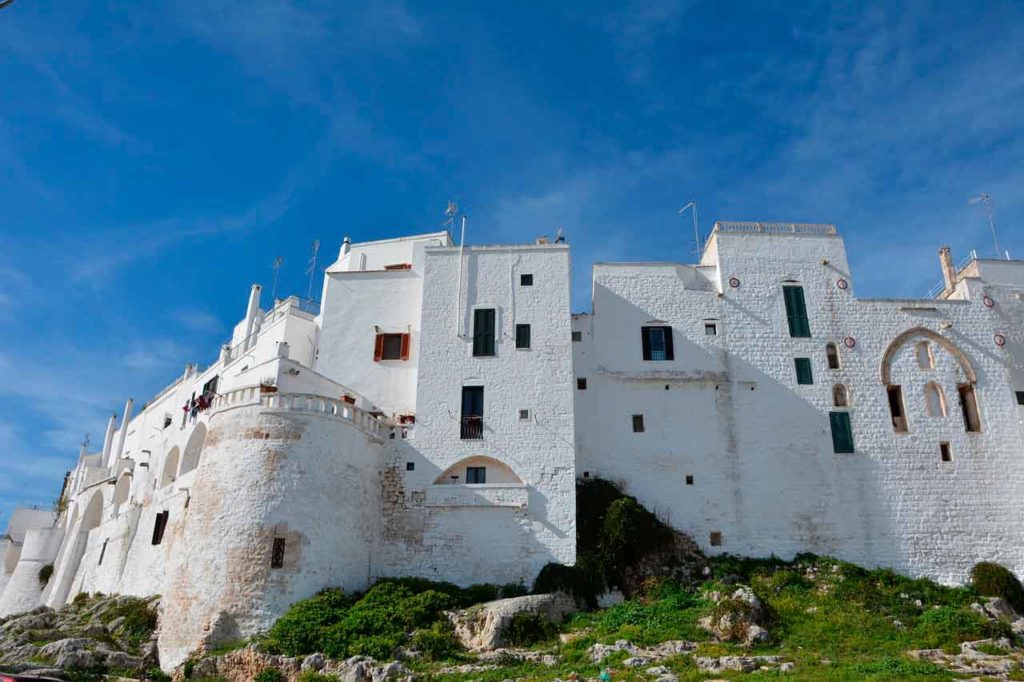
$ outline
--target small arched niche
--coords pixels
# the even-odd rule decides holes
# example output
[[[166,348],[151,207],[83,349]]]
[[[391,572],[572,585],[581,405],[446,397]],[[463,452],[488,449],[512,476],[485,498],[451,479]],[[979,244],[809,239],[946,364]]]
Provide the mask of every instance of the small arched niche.
[[[112,503],[116,505],[121,505],[127,502],[130,494],[132,482],[132,474],[125,472],[118,480],[115,486]]]
[[[833,341],[826,344],[825,349],[828,369],[840,369],[840,359],[837,345]]]
[[[849,397],[847,389],[844,384],[835,384],[833,387],[833,405],[836,407],[849,407]]]
[[[944,394],[940,386],[935,381],[929,381],[925,387],[925,401],[927,414],[931,417],[944,417],[948,414]]]
[[[182,476],[192,471],[198,467],[201,454],[204,444],[207,431],[206,427],[203,423],[199,423],[193,431],[186,445],[181,461],[179,476]]]
[[[176,478],[178,470],[180,456],[178,447],[176,446],[170,450],[165,458],[164,465],[159,483],[159,487],[165,487],[171,484]]]
[[[505,464],[491,457],[485,456],[474,456],[463,459],[447,469],[435,480],[435,484],[487,484],[522,485],[523,481]]]

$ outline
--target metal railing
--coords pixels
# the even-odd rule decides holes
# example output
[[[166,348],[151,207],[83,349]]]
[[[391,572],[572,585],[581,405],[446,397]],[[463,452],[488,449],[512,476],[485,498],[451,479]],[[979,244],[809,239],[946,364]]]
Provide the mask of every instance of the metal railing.
[[[479,440],[483,439],[483,420],[482,416],[465,416],[461,418],[460,437],[463,440]]]
[[[828,224],[770,223],[742,221],[735,222],[715,222],[714,231],[724,232],[766,233],[773,234],[800,234],[823,235],[837,235],[836,225]]]
[[[344,420],[377,438],[384,439],[384,425],[376,418],[344,400],[312,394],[294,393],[262,392],[260,386],[250,386],[226,392],[217,396],[210,409],[211,415],[226,409],[252,405],[260,405],[269,410],[313,413]]]
[[[975,249],[972,249],[968,254],[956,267],[956,274],[959,275],[972,261],[977,260],[977,253]],[[937,298],[945,289],[945,282],[944,279],[929,289],[928,294],[928,298]]]

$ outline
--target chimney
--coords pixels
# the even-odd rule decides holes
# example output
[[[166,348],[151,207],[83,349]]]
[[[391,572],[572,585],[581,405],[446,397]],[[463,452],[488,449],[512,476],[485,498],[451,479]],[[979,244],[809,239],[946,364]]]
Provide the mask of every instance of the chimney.
[[[942,246],[938,252],[943,278],[946,293],[952,292],[955,288],[957,271],[952,258],[950,246]]]
[[[349,254],[351,247],[351,242],[349,236],[346,235],[343,240],[339,255],[339,260],[343,259]]]
[[[245,320],[246,324],[246,333],[243,347],[247,351],[252,345],[253,341],[252,337],[254,329],[255,322],[259,312],[261,288],[260,284],[252,284]]]

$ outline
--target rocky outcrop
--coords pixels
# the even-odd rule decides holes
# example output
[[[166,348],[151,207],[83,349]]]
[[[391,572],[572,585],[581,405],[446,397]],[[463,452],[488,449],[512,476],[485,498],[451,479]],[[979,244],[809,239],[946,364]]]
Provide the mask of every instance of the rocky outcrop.
[[[675,656],[690,653],[698,647],[696,643],[683,640],[672,640],[663,642],[653,647],[647,648],[638,647],[628,640],[618,640],[614,643],[609,645],[600,643],[592,645],[588,651],[589,658],[595,663],[601,663],[610,655],[622,651],[630,655],[623,662],[624,666],[637,668]]]
[[[1021,670],[1022,655],[1015,650],[1009,640],[1002,638],[963,642],[960,646],[960,654],[949,654],[940,649],[912,650],[908,654],[914,658],[933,662],[957,674],[980,676],[1002,679],[1009,679],[1010,674]],[[991,653],[996,650],[1002,653]]]
[[[175,680],[218,678],[231,682],[250,682],[264,670],[273,669],[281,673],[288,682],[293,682],[306,670],[337,678],[343,682],[412,682],[412,673],[401,662],[379,663],[370,657],[355,656],[343,661],[329,659],[318,653],[303,657],[289,657],[270,654],[260,651],[254,644],[222,655],[207,657],[197,662],[184,664],[175,674]]]
[[[709,593],[709,598],[717,604],[711,614],[699,621],[699,625],[721,641],[740,642],[747,646],[768,642],[771,636],[764,626],[767,622],[768,613],[763,604],[750,587],[740,586],[728,596],[718,592]]]
[[[157,650],[154,635],[156,620],[157,600],[128,597],[108,597],[99,596],[81,598],[58,611],[43,607],[0,620],[0,667],[6,670],[27,673],[52,675],[60,671],[107,669],[139,673],[158,667]]]
[[[577,610],[576,602],[572,597],[560,592],[549,594],[531,595],[488,602],[461,611],[448,613],[456,635],[462,645],[470,651],[486,651],[500,648],[506,644],[506,633],[516,615],[526,613],[542,616],[554,623],[559,623],[568,615]]]

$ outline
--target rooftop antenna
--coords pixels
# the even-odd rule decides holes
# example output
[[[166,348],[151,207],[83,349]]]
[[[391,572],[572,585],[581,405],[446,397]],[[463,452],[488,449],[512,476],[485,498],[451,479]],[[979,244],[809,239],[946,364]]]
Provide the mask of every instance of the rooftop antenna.
[[[279,256],[274,259],[272,266],[274,273],[273,278],[272,299],[276,304],[277,298],[276,293],[278,288],[279,272],[284,261],[283,257]]]
[[[996,255],[997,259],[1001,254],[997,239],[996,229],[994,222],[994,212],[993,199],[988,193],[983,192],[969,200],[970,204],[975,205],[979,203],[983,205],[986,211],[988,221],[992,235]]]
[[[698,221],[698,215],[697,202],[692,200],[679,210],[678,214],[683,214],[688,209],[692,209],[693,226],[695,242],[695,253],[699,261],[701,253],[701,242],[699,234]]]
[[[446,219],[443,224],[450,231],[454,225],[455,219],[459,212],[458,206],[456,202],[449,200],[445,212]]]
[[[312,292],[316,271],[317,262],[320,245],[320,241],[316,239],[312,242],[311,251],[311,256],[306,273],[310,275],[309,284],[307,294],[307,300],[312,300]]]

